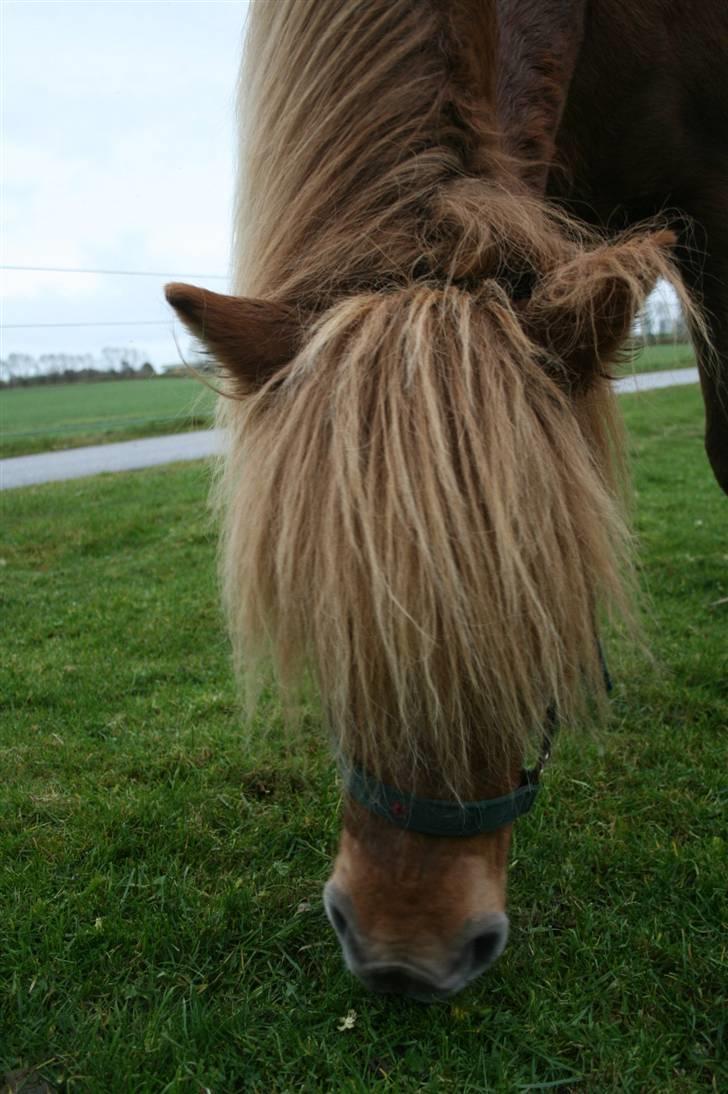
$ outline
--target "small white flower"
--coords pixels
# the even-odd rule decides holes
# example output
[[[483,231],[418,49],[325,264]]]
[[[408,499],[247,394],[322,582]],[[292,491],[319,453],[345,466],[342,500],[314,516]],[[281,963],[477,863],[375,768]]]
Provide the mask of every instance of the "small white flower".
[[[345,1031],[353,1028],[357,1019],[357,1012],[351,1008],[344,1017],[339,1020],[338,1031]]]

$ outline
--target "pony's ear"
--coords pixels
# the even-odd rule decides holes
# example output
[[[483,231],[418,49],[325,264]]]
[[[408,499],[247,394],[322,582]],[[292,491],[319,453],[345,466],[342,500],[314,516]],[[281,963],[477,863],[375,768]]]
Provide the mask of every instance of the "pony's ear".
[[[548,356],[559,368],[559,376],[570,390],[586,390],[596,376],[604,375],[632,328],[636,316],[661,275],[671,276],[669,251],[676,239],[673,232],[664,230],[631,238],[612,245],[607,244],[581,254],[550,272],[537,286],[523,313],[526,328],[535,343],[544,347]]]
[[[296,355],[299,346],[300,330],[294,311],[284,306],[268,301],[230,296],[182,283],[171,283],[165,286],[166,299],[192,334],[201,341],[233,380],[239,393],[248,394],[260,387]]]

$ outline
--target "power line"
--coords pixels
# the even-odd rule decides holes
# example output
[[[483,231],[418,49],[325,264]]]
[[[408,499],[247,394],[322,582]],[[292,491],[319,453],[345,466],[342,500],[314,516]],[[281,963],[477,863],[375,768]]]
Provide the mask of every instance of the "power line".
[[[94,274],[112,276],[135,276],[227,280],[226,274],[193,273],[187,274],[153,271],[97,269],[32,266],[1,264],[0,269],[8,271],[58,273],[69,274]],[[113,321],[78,322],[20,323],[0,324],[1,330],[18,329],[82,328],[111,327],[168,326],[172,321],[171,315],[169,320]]]
[[[2,264],[0,269],[10,271],[44,272],[53,273],[80,274],[93,274],[115,276],[174,277],[227,280],[227,275],[206,273],[185,273],[148,271],[73,268],[51,267],[16,265],[6,265]]]
[[[125,326],[144,326],[159,325],[168,326],[174,321],[171,315],[168,320],[144,321],[107,321],[85,322],[35,323],[5,324],[0,324],[0,329],[30,329],[63,328]]]

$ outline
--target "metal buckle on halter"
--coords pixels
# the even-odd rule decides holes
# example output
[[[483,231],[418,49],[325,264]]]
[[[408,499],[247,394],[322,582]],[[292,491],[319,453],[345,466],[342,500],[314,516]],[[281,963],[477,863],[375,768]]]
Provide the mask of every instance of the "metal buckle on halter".
[[[543,748],[539,756],[535,770],[537,777],[540,777],[551,756],[551,742],[549,741],[547,746]]]
[[[537,782],[551,757],[553,743],[553,739],[558,729],[558,718],[554,706],[552,705],[547,709],[546,722],[546,729],[544,730],[540,752],[535,766],[532,770],[532,774]]]

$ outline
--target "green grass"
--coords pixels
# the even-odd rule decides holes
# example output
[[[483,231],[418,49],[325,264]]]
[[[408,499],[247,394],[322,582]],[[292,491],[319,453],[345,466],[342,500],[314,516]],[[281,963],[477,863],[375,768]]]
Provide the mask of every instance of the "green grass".
[[[0,391],[0,457],[5,457],[188,430],[210,427],[214,395],[211,390],[196,380],[183,378],[153,379],[34,386]]]
[[[201,463],[40,487],[3,494],[4,647],[0,693],[5,701],[0,742],[0,1073],[27,1067],[64,1091],[114,1092],[435,1091],[689,1092],[726,1090],[727,945],[725,748],[728,717],[726,507],[702,456],[699,392],[681,389],[625,399],[637,476],[643,574],[651,600],[646,622],[656,659],[652,665],[621,647],[608,650],[616,684],[613,725],[598,741],[561,740],[537,809],[518,823],[510,873],[511,943],[495,968],[453,1002],[432,1007],[369,995],[345,972],[319,898],[336,842],[338,797],[333,768],[310,711],[311,732],[295,743],[283,738],[277,702],[270,697],[264,715],[272,735],[245,744],[241,736],[214,583],[214,543],[205,508],[206,472]],[[354,1029],[340,1032],[338,1021],[354,1009]]]
[[[204,428],[211,424],[214,393],[195,379],[159,379],[41,386],[0,391],[0,458]],[[620,366],[619,372],[645,372],[694,365],[694,353],[689,345],[644,346],[630,363]]]
[[[619,371],[625,373],[637,372],[642,373],[695,366],[695,356],[692,346],[688,343],[672,343],[661,345],[645,345],[638,349],[633,359],[622,366]]]

